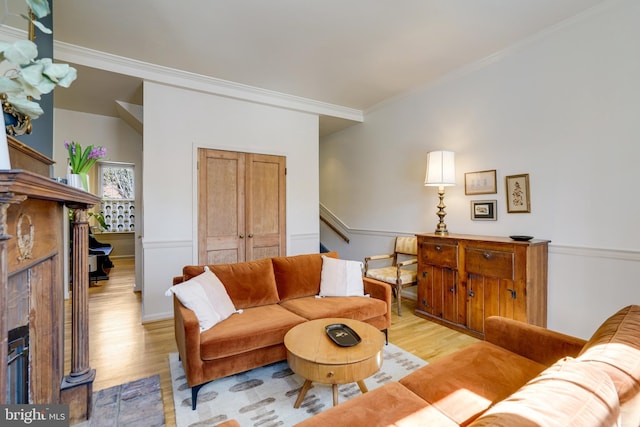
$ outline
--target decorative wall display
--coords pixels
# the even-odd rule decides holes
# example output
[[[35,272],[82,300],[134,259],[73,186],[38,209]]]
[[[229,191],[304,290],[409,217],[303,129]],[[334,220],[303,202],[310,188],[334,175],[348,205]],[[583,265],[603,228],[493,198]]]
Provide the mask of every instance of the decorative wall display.
[[[471,202],[471,219],[478,221],[493,221],[497,220],[497,200],[475,200]]]
[[[101,212],[104,218],[105,222],[109,227],[105,232],[133,232],[135,229],[135,209],[133,200],[101,200]]]
[[[506,176],[506,188],[507,210],[508,213],[527,213],[531,212],[530,201],[529,178],[529,174],[521,174],[517,175]]]
[[[493,194],[497,193],[496,169],[483,171],[465,173],[465,195],[489,194]]]

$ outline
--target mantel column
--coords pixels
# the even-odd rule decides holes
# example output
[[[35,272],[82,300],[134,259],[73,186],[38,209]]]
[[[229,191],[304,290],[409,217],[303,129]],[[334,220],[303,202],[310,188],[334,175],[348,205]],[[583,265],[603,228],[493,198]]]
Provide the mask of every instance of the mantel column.
[[[95,377],[95,370],[90,368],[89,355],[89,332],[88,293],[89,283],[88,246],[89,226],[87,208],[74,208],[73,213],[72,270],[72,292],[71,359],[71,372],[63,379],[62,390],[62,396],[65,403],[76,400],[78,410],[76,414],[70,414],[72,420],[77,419],[86,419],[90,417],[91,406],[92,384]]]
[[[12,198],[6,194],[1,194],[0,197],[0,335],[0,388],[3,392],[0,395],[0,404],[7,404],[7,367],[8,349],[7,312],[7,295],[8,273],[7,250],[7,241],[10,237],[7,232],[7,210],[10,204],[6,202]]]

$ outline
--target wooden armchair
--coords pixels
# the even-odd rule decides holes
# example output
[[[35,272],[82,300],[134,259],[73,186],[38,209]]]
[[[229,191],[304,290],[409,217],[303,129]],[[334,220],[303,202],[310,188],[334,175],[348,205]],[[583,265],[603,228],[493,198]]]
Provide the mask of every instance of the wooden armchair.
[[[399,236],[395,239],[394,253],[390,254],[369,256],[364,259],[365,263],[365,269],[364,273],[365,277],[372,278],[392,285],[397,303],[397,313],[401,317],[401,293],[403,288],[417,284],[417,268],[404,268],[417,263],[417,237]],[[376,267],[378,268],[371,268],[372,260],[377,265],[385,265],[382,261],[391,262],[391,265]]]

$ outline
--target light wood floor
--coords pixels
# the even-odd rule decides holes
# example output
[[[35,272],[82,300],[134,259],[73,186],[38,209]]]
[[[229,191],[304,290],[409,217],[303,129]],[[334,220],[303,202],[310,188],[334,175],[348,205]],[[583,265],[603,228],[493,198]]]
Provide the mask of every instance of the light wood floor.
[[[116,259],[109,280],[100,282],[89,289],[90,366],[96,370],[96,378],[93,385],[95,391],[153,375],[160,374],[166,422],[167,427],[176,426],[168,359],[169,353],[176,352],[172,319],[141,325],[141,294],[133,291],[134,277],[134,260]],[[416,303],[403,299],[403,316],[397,317],[394,307],[389,335],[390,342],[428,361],[433,361],[477,341],[474,338],[413,315]],[[70,301],[67,301],[66,311],[67,337],[70,327]],[[65,372],[69,373],[70,357],[67,353],[65,361]],[[65,341],[65,349],[70,349],[70,343]]]

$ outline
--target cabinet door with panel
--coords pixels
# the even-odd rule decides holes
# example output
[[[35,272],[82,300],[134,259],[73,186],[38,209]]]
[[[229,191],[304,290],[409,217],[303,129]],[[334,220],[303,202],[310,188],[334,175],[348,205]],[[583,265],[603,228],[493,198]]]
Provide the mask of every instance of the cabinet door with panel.
[[[418,279],[418,310],[424,313],[441,319],[448,322],[460,323],[460,316],[464,316],[464,299],[459,299],[458,268],[458,248],[456,244],[421,238],[419,242]]]
[[[499,245],[495,244],[477,246],[470,244],[465,247],[465,269],[467,274],[468,328],[479,333],[484,333],[484,319],[490,316],[497,315],[521,321],[527,321],[526,309],[525,276],[526,269],[521,265],[516,265],[516,255],[517,249],[510,245],[505,244]]]

